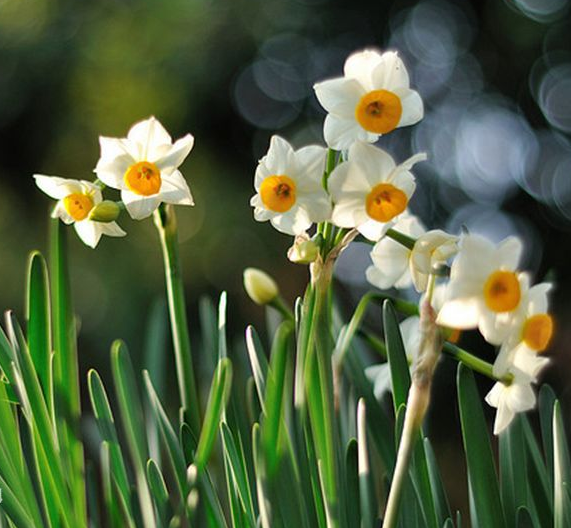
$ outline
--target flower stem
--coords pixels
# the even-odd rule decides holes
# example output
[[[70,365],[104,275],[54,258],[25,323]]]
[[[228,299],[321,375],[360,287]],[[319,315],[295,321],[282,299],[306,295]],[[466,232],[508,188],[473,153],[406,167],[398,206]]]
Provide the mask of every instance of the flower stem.
[[[155,212],[155,224],[159,232],[163,254],[171,327],[174,349],[178,382],[184,416],[197,438],[200,428],[200,409],[192,360],[181,267],[178,248],[178,239],[176,217],[172,206],[163,204]]]
[[[449,342],[444,342],[443,351],[448,355],[454,358],[458,361],[468,366],[474,371],[478,372],[492,379],[508,385],[513,381],[513,374],[509,373],[501,377],[497,377],[493,372],[493,365],[475,356],[463,349]]]
[[[418,358],[413,371],[412,381],[407,400],[404,424],[398,451],[395,469],[387,503],[383,524],[383,528],[392,528],[397,525],[400,501],[414,446],[430,401],[430,392],[433,375],[442,347],[442,338],[441,333],[435,322],[436,316],[428,298],[423,301],[420,312],[420,323],[421,339]]]
[[[385,235],[390,238],[411,250],[412,250],[415,244],[416,240],[415,238],[411,237],[393,229],[389,229]]]

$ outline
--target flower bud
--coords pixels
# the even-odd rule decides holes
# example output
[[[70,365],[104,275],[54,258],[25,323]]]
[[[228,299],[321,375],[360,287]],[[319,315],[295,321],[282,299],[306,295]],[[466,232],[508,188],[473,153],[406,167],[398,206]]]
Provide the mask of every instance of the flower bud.
[[[264,305],[273,301],[279,294],[279,290],[275,280],[266,273],[256,268],[248,268],[244,270],[243,278],[245,290],[251,299],[256,303],[260,305]]]
[[[89,220],[98,222],[109,223],[115,221],[119,217],[121,210],[120,206],[116,202],[109,200],[104,200],[98,204],[90,211],[89,216]]]
[[[309,264],[315,261],[319,254],[319,248],[317,244],[306,235],[300,235],[295,238],[294,244],[289,249],[287,255],[289,260],[295,263],[302,264]]]

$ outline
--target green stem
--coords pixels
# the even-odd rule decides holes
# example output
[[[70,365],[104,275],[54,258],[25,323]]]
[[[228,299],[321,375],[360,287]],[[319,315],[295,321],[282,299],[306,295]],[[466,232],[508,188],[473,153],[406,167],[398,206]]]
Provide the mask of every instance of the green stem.
[[[385,235],[390,238],[411,250],[412,250],[416,242],[416,239],[393,229],[389,229]]]
[[[181,266],[178,248],[178,236],[175,212],[172,206],[163,204],[155,212],[155,221],[160,237],[163,255],[172,333],[178,382],[184,416],[197,439],[199,435],[200,425],[200,409],[192,360],[185,301]]]
[[[279,295],[272,300],[269,304],[271,306],[275,309],[282,315],[284,319],[289,321],[294,322],[294,315],[290,308],[286,304],[283,298]]]
[[[473,370],[490,378],[508,385],[512,383],[514,374],[508,373],[502,377],[495,376],[493,372],[493,365],[475,356],[463,349],[449,342],[444,342],[443,351],[448,355],[454,358],[458,361],[466,365]]]

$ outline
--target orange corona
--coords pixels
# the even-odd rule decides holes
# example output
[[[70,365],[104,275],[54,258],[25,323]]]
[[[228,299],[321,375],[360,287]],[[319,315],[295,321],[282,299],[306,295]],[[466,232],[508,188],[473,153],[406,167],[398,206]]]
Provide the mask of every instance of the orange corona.
[[[266,208],[272,211],[282,213],[287,212],[295,204],[296,198],[296,186],[294,181],[286,175],[273,175],[264,179],[259,190],[262,201]]]
[[[400,98],[395,94],[386,90],[374,90],[364,95],[360,100],[355,109],[355,115],[356,119],[365,130],[378,134],[385,134],[390,132],[398,126],[402,113],[402,106]]]
[[[160,191],[162,179],[161,181],[160,169],[153,163],[146,161],[141,161],[130,166],[125,173],[124,180],[129,190],[136,194],[144,196],[148,196],[156,194]]]
[[[408,202],[408,199],[405,193],[391,184],[384,183],[380,183],[371,190],[366,199],[366,209],[368,216],[379,222],[388,222],[405,210]]]

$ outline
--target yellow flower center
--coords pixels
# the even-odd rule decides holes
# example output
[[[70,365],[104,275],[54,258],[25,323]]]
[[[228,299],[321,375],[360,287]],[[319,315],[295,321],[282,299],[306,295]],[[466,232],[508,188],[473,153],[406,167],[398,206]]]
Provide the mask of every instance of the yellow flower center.
[[[385,134],[390,132],[396,128],[400,120],[402,113],[402,106],[400,98],[392,92],[385,90],[373,90],[362,97],[356,107],[355,112],[356,119],[363,128],[368,131],[379,134]]]
[[[553,321],[550,315],[546,314],[537,314],[527,319],[523,326],[522,335],[522,339],[528,347],[538,352],[544,351],[547,347],[551,339],[553,332]]]
[[[261,185],[260,194],[262,201],[267,209],[276,212],[282,213],[288,211],[295,204],[296,198],[296,185],[292,179],[285,175],[273,175],[264,179]]]
[[[156,194],[160,191],[162,179],[161,181],[160,169],[153,163],[146,161],[141,161],[130,166],[125,173],[124,180],[129,190],[139,195],[148,196]]]
[[[76,221],[81,221],[85,219],[94,206],[92,198],[88,195],[80,193],[73,193],[63,198],[63,204],[68,214]]]
[[[484,286],[484,298],[486,306],[491,310],[495,312],[506,312],[514,310],[520,302],[521,294],[519,281],[516,274],[510,271],[501,271],[499,270],[492,273],[488,278]]]
[[[366,210],[368,215],[375,220],[381,222],[388,222],[405,210],[408,202],[408,199],[405,193],[391,184],[381,183],[372,188],[366,199]]]

